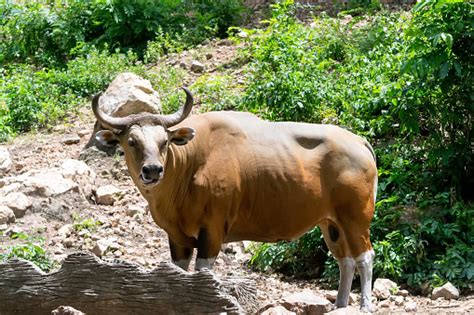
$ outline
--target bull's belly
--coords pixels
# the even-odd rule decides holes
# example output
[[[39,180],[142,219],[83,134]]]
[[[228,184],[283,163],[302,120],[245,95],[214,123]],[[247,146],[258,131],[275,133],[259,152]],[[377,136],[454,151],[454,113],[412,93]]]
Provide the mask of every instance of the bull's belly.
[[[225,242],[241,241],[245,240],[263,242],[275,242],[283,240],[288,241],[296,240],[321,222],[326,216],[324,211],[312,209],[299,209],[295,211],[294,208],[280,209],[277,208],[267,214],[253,215],[247,218],[240,218],[235,221],[225,239]]]

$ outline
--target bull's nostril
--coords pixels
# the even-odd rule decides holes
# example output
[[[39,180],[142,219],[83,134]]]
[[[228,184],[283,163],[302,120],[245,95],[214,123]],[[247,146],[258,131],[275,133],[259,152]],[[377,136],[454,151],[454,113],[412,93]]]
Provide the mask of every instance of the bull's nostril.
[[[152,164],[148,164],[143,166],[141,172],[142,172],[142,176],[146,179],[159,179],[160,176],[163,171],[163,167],[162,165]]]

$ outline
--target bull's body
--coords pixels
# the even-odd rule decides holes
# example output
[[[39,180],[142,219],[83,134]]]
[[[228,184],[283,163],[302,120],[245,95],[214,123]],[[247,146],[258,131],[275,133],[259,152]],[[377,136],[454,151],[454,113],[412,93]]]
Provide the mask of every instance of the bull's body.
[[[339,262],[341,279],[336,306],[346,306],[355,266],[360,269],[362,286],[362,308],[371,310],[370,299],[373,253],[369,237],[369,226],[373,215],[376,191],[377,173],[373,150],[365,140],[337,126],[285,122],[275,123],[263,121],[250,113],[230,112],[212,112],[190,117],[173,126],[170,131],[158,124],[127,125],[127,133],[118,135],[118,139],[125,150],[125,155],[130,174],[148,203],[155,222],[168,233],[172,259],[178,265],[187,270],[193,247],[198,249],[196,268],[211,267],[222,243],[241,240],[265,241],[294,240],[316,225],[321,227],[326,243]],[[148,178],[153,163],[159,166],[156,184],[150,185]],[[132,140],[134,153],[127,153],[127,138]],[[135,142],[145,143],[139,149]]]
[[[196,136],[187,146],[170,146],[162,184],[150,189],[143,186],[137,174],[131,175],[150,205],[150,209],[156,223],[165,230],[173,241],[182,246],[195,247],[201,227],[219,230],[222,235],[221,241],[227,242],[242,240],[273,242],[280,240],[294,240],[316,225],[325,223],[327,219],[338,222],[340,216],[357,216],[357,220],[371,221],[373,206],[361,217],[361,208],[353,210],[354,199],[361,190],[366,206],[373,205],[373,187],[376,173],[374,159],[363,139],[335,126],[285,122],[273,123],[262,121],[252,114],[236,112],[215,112],[190,117],[180,124],[196,129]]]

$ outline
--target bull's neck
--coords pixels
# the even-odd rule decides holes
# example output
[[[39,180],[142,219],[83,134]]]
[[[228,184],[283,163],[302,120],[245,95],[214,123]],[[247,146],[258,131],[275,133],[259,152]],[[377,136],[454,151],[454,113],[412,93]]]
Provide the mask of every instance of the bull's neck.
[[[164,176],[160,184],[144,193],[144,195],[148,202],[152,211],[156,211],[162,215],[175,213],[177,208],[181,207],[188,183],[190,179],[189,176],[189,172],[185,172],[186,168],[190,166],[191,160],[189,157],[189,146],[179,146],[171,145],[168,149],[164,170]]]

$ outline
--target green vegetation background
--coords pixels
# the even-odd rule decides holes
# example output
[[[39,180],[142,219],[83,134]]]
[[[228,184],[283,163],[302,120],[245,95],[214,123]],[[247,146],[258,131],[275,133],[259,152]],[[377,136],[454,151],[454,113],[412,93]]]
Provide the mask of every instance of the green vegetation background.
[[[474,265],[474,209],[473,124],[474,94],[473,89],[474,35],[473,4],[459,0],[424,0],[408,11],[386,11],[375,1],[350,1],[348,10],[333,18],[321,13],[308,24],[296,20],[294,1],[283,1],[273,6],[271,17],[262,23],[262,28],[245,30],[249,37],[233,39],[247,42],[238,56],[247,77],[245,84],[236,84],[230,76],[202,76],[190,88],[201,97],[202,111],[234,109],[251,111],[268,120],[289,120],[339,124],[368,138],[376,149],[379,172],[379,188],[376,212],[371,232],[375,253],[375,276],[390,278],[418,290],[450,281],[468,291],[473,289]],[[67,7],[42,4],[18,5],[0,4],[0,140],[5,141],[21,132],[50,127],[72,110],[88,105],[86,98],[104,88],[119,72],[132,71],[150,80],[163,99],[164,109],[169,110],[176,108],[182,96],[176,90],[185,74],[180,70],[165,66],[150,70],[147,66],[170,53],[184,51],[210,38],[227,36],[228,27],[241,23],[246,12],[241,1],[158,1],[152,5],[147,1],[71,1]],[[316,276],[331,284],[337,283],[337,264],[331,257],[317,228],[295,242],[259,245],[250,264],[263,270],[271,269],[299,276]],[[234,35],[240,29],[232,28],[228,31]]]

